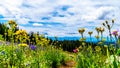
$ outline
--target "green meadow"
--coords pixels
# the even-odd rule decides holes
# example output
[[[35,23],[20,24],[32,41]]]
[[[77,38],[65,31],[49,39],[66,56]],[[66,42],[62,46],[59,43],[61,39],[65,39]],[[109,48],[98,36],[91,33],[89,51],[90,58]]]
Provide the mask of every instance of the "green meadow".
[[[3,24],[0,24],[0,68],[120,68],[120,36],[117,30],[113,31],[112,32],[112,28],[114,24],[114,20],[111,20],[110,22],[106,20],[100,27],[96,27],[95,30],[97,32],[97,36],[96,34],[95,37],[97,41],[95,44],[92,40],[92,38],[93,32],[91,31],[87,32],[91,41],[90,42],[86,42],[85,34],[85,28],[82,28],[78,29],[78,33],[79,32],[81,37],[80,40],[74,41],[70,41],[66,40],[62,41],[57,40],[57,36],[56,38],[55,36],[56,40],[52,40],[44,37],[45,36],[38,33],[39,32],[34,33],[34,32],[27,33],[26,30],[23,30],[19,29],[19,25],[13,20],[9,20],[9,21]],[[105,28],[108,32],[109,40],[109,42],[105,40],[107,39],[102,36],[104,36],[103,33],[105,32]],[[114,39],[114,43],[111,43],[113,39]]]

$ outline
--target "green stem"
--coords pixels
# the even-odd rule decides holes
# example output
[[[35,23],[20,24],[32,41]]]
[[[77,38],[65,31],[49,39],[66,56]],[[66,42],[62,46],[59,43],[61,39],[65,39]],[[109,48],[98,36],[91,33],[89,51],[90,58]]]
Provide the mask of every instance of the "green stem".
[[[103,35],[101,31],[101,40],[102,42]]]
[[[112,41],[112,37],[111,30],[109,30],[110,40],[111,43]]]
[[[81,37],[83,38],[83,33],[81,33]]]

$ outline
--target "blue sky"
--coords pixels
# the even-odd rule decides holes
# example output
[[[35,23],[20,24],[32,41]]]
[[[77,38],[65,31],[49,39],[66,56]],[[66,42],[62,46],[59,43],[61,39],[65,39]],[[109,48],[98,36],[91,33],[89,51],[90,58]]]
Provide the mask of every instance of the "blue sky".
[[[19,28],[27,30],[28,32],[33,31],[35,32],[38,31],[41,33],[45,34],[47,36],[80,36],[78,32],[78,29],[83,27],[86,28],[86,32],[85,33],[87,37],[87,31],[93,31],[94,33],[93,37],[96,34],[95,27],[99,26],[103,26],[101,24],[106,20],[110,21],[113,19],[115,19],[115,24],[113,29],[119,29],[118,26],[120,26],[120,1],[118,0],[0,0],[0,22],[5,22],[8,20],[16,20],[19,25]],[[103,34],[108,35],[107,33],[107,31]]]

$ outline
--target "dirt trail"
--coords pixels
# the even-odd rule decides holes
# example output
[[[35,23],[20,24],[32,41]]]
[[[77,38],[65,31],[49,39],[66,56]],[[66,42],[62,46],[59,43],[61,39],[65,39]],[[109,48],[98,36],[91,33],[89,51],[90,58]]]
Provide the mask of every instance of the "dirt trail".
[[[74,60],[70,60],[65,63],[67,65],[62,65],[58,67],[60,68],[75,68],[76,66],[76,62],[72,61]]]

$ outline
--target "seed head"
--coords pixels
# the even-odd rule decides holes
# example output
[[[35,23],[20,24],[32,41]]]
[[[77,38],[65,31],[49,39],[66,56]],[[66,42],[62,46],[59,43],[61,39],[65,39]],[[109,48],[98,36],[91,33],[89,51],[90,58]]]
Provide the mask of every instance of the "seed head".
[[[88,32],[89,36],[90,35],[94,33],[91,31]]]
[[[106,19],[105,23],[108,25],[108,21]]]
[[[77,31],[80,33],[84,33],[86,31],[84,30],[86,29],[82,28]]]
[[[104,27],[105,25],[105,23],[101,23],[103,24]]]
[[[114,19],[112,19],[112,23],[114,24]]]

